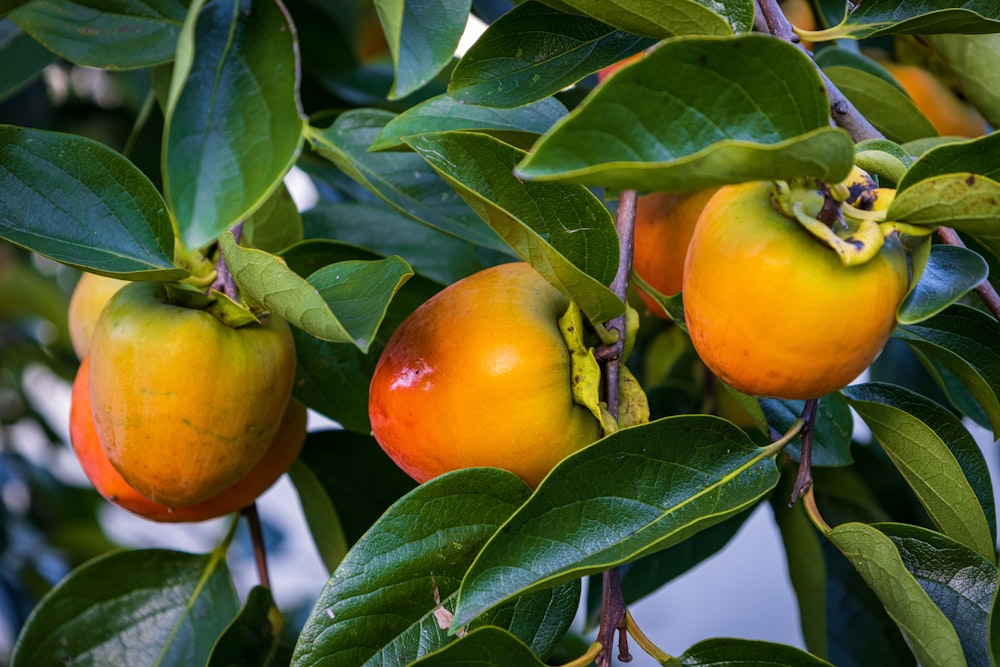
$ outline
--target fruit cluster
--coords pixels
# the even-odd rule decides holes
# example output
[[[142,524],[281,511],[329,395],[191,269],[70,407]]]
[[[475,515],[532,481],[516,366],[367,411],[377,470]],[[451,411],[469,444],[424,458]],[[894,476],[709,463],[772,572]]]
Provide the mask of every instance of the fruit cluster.
[[[102,496],[132,512],[157,521],[201,521],[240,510],[269,488],[294,463],[305,440],[306,408],[290,398],[295,366],[294,346],[287,323],[277,317],[235,329],[224,324],[207,311],[172,304],[164,284],[143,282],[126,283],[85,273],[71,299],[71,332],[75,349],[82,359],[72,390],[70,427],[72,445],[86,474]]]

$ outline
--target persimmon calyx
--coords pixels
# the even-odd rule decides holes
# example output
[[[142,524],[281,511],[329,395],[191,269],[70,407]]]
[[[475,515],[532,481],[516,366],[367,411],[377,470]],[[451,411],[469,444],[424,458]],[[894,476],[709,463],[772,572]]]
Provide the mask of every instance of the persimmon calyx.
[[[585,323],[583,314],[577,303],[571,300],[566,311],[559,319],[559,328],[570,354],[571,368],[571,385],[574,402],[588,409],[597,419],[603,423],[600,400],[601,368],[594,355],[594,348],[587,345],[584,339]]]
[[[195,286],[185,281],[180,283],[165,283],[169,301],[176,305],[188,308],[204,310],[212,314],[222,323],[232,328],[237,328],[250,324],[259,324],[263,323],[264,318],[255,314],[248,308],[216,290],[207,295]]]
[[[176,266],[188,270],[190,275],[182,281],[190,285],[204,289],[211,285],[217,275],[217,271],[213,262],[208,259],[199,250],[186,248],[181,242],[179,238],[175,238],[174,249],[174,262]]]

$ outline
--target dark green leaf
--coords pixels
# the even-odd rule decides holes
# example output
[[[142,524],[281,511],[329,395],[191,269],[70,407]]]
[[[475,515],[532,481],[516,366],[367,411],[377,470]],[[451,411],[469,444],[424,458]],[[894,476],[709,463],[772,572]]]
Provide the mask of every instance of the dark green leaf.
[[[898,321],[903,324],[914,324],[925,320],[941,312],[984,281],[987,277],[989,268],[986,262],[978,253],[961,247],[938,244],[931,246],[929,258],[917,284],[913,287],[901,306],[897,315]]]
[[[13,655],[13,664],[22,667],[41,667],[47,665],[128,665],[132,667],[186,667],[205,663],[217,638],[239,611],[239,602],[222,551],[196,555],[164,550],[138,550],[112,553],[91,561],[78,568],[45,596],[35,609],[21,633]]]
[[[301,150],[303,121],[298,104],[298,66],[294,30],[284,9],[273,0],[208,1],[200,11],[190,13],[177,48],[183,55],[174,67],[163,138],[163,172],[165,197],[178,225],[183,242],[192,249],[204,245],[257,209],[279,186]]]
[[[303,239],[303,226],[301,217],[288,189],[283,183],[263,202],[262,206],[244,221],[241,243],[245,242],[255,248],[269,252],[276,253]]]
[[[566,114],[566,108],[555,98],[546,98],[522,107],[511,109],[496,109],[464,103],[446,95],[438,95],[412,107],[387,123],[369,150],[381,150],[405,147],[401,137],[452,130],[475,130],[489,134],[512,144],[530,146],[539,135],[545,132],[560,118]]]
[[[473,468],[445,474],[414,489],[385,512],[368,533],[353,546],[323,590],[299,638],[292,663],[296,665],[403,665],[438,649],[454,639],[447,633],[461,576],[487,539],[530,494],[528,487],[513,474],[493,468]],[[521,618],[521,601],[476,620],[476,626],[510,623],[511,631],[528,630],[533,636],[549,611],[553,617],[544,621],[552,626],[541,643],[533,647],[537,654],[546,655],[566,630],[576,609],[579,592],[578,585],[539,594],[531,613],[534,619]],[[529,636],[520,638],[531,643],[537,637]]]
[[[934,35],[927,38],[936,55],[940,57],[948,67],[948,72],[957,79],[958,85],[965,96],[983,115],[994,128],[1000,127],[1000,89],[995,84],[995,79],[1000,68],[1000,33],[978,35]]]
[[[885,81],[903,93],[903,88],[895,78],[878,62],[860,52],[847,47],[838,47],[831,45],[830,48],[824,48],[818,51],[815,56],[815,62],[825,70],[834,67],[846,67],[863,71]]]
[[[846,466],[853,462],[850,451],[853,428],[853,419],[846,401],[838,394],[831,394],[820,399],[815,427],[811,462],[817,466]],[[779,433],[786,432],[802,414],[805,402],[800,400],[760,399],[760,403],[769,425]],[[801,448],[797,439],[785,449],[797,461]]]
[[[460,0],[442,3],[438,0],[374,0],[392,56],[395,69],[395,80],[389,95],[389,99],[400,99],[417,90],[427,83],[451,61],[467,24],[471,0]]]
[[[546,478],[526,505],[510,518],[479,555],[463,581],[455,623],[458,627],[512,596],[601,571],[673,545],[695,533],[749,507],[776,485],[778,475],[773,461],[777,450],[755,447],[744,432],[726,420],[703,415],[664,418],[648,424],[621,430],[566,458]]]
[[[494,667],[544,667],[544,663],[525,644],[512,634],[496,627],[486,626],[477,629],[453,643],[411,664],[415,667],[468,667],[475,665]]]
[[[719,523],[704,529],[672,547],[653,553],[635,561],[620,566],[620,570],[623,596],[627,604],[632,604],[657,591],[664,585],[692,569],[723,549],[743,526],[753,511],[748,509]],[[602,588],[599,575],[594,575],[587,589],[588,614],[587,623],[596,627],[599,620],[602,601]]]
[[[906,636],[910,647],[918,661],[924,665],[964,667],[966,663],[959,639],[953,626],[906,568],[892,540],[873,527],[858,523],[841,524],[828,533],[828,537],[843,553],[880,599],[886,610]]]
[[[280,638],[281,614],[275,606],[269,590],[261,586],[256,586],[249,592],[245,605],[238,616],[219,638],[205,667],[286,667],[291,661],[291,648]]]
[[[916,494],[936,525],[945,534],[987,558],[995,558],[996,521],[993,494],[988,469],[979,447],[957,417],[928,399],[907,389],[891,385],[866,384],[850,386],[842,391],[860,415]]]
[[[1000,432],[1000,349],[996,346],[1000,336],[1000,325],[989,315],[973,308],[956,304],[927,321],[914,325],[904,325],[897,328],[893,336],[902,339],[930,358],[943,364],[961,381],[987,414],[995,434]]]
[[[338,343],[352,343],[362,351],[367,351],[384,317],[389,303],[402,284],[414,274],[402,258],[392,257],[370,261],[348,260],[320,268],[305,279],[296,274],[281,258],[261,250],[240,248],[231,234],[224,234],[219,242],[233,277],[245,298],[279,315],[290,323],[323,340]]]
[[[885,139],[870,139],[858,143],[855,148],[855,161],[857,166],[880,178],[880,183],[885,183],[884,178],[896,184],[902,178],[906,171],[914,163],[914,158],[904,147]]]
[[[599,69],[609,66],[653,44],[654,40],[623,31],[584,15],[563,12],[539,2],[529,1],[520,4],[496,20],[466,53],[453,70],[448,92],[451,96],[466,103],[504,108],[515,107],[541,100],[560,91]]]
[[[654,4],[640,0],[559,0],[560,4],[619,28],[636,34],[657,38],[688,34],[701,35],[730,35],[736,32],[747,32],[752,28],[754,11],[753,3],[746,0],[730,0],[724,3],[707,0],[663,0]]]
[[[57,60],[57,56],[46,49],[10,21],[2,21],[0,25],[0,62],[4,62],[4,67],[0,74],[0,100],[4,100],[14,94],[42,73],[43,69]]]
[[[724,666],[729,667],[756,667],[764,665],[776,667],[812,667],[831,666],[828,662],[794,647],[770,642],[731,638],[716,638],[702,641],[689,648],[680,658],[681,664],[692,667]]]
[[[325,129],[308,128],[308,139],[315,150],[349,176],[398,210],[434,228],[473,243],[504,252],[509,252],[509,248],[466,204],[420,156],[413,154],[371,153],[367,150],[394,115],[390,113],[366,108],[346,112],[338,116],[333,125]]]
[[[108,147],[81,136],[0,125],[0,189],[4,194],[0,201],[0,236],[63,263],[122,278],[173,280],[185,277],[187,272],[173,266],[174,238],[170,220],[161,197],[152,184],[134,165]]]
[[[294,395],[309,407],[335,420],[349,430],[367,434],[371,431],[367,409],[367,391],[378,355],[392,331],[417,307],[440,289],[440,285],[424,278],[415,277],[407,281],[390,303],[383,323],[367,354],[352,345],[326,342],[293,327],[293,336],[296,342],[297,372]],[[282,254],[290,268],[300,275],[307,275],[325,266],[338,262],[355,260],[374,261],[379,256],[363,249],[331,241],[308,241],[289,248]]]
[[[908,171],[898,187],[900,196],[907,189],[917,185],[922,181],[933,177],[954,174],[972,174],[985,177],[994,181],[1000,181],[1000,166],[994,157],[1000,149],[1000,131],[981,138],[964,141],[952,141],[928,151]]]
[[[872,125],[889,139],[901,143],[939,134],[908,95],[897,87],[866,71],[844,66],[825,67],[824,72],[834,84]]]
[[[122,0],[112,3],[100,3],[66,0],[34,0],[9,15],[19,26],[48,48],[71,62],[96,68],[123,69],[144,68],[173,61],[176,43],[187,13],[187,3],[180,0]]]
[[[448,132],[414,137],[406,140],[524,260],[530,262],[544,277],[577,302],[584,313],[595,323],[602,323],[623,313],[624,303],[606,287],[613,280],[619,260],[618,240],[613,221],[605,205],[588,190],[580,185],[523,182],[514,175],[513,168],[525,153],[486,135],[466,132]]]
[[[823,538],[810,521],[801,501],[790,506],[788,501],[793,491],[795,470],[786,467],[776,492],[771,496],[771,508],[780,533],[786,556],[789,577],[797,600],[800,623],[806,647],[815,655],[828,656],[827,611],[827,571],[821,543]]]
[[[997,569],[994,563],[960,544],[936,532],[906,524],[888,523],[875,526],[893,541],[906,567],[951,622],[959,636],[968,665],[989,665],[988,620],[998,581]]]
[[[1000,8],[990,0],[969,0],[957,8],[952,0],[926,0],[917,4],[909,3],[905,0],[867,0],[845,12],[844,20],[840,25],[823,32],[824,36],[829,39],[849,37],[855,39],[861,39],[887,34],[980,33],[997,31],[1000,27]]]
[[[508,256],[496,256],[482,248],[452,236],[441,233],[379,202],[378,204],[347,203],[322,203],[302,213],[307,235],[311,238],[329,238],[367,248],[383,255],[400,254],[416,272],[443,284],[448,284],[489,266],[496,260],[507,262]]]
[[[834,181],[845,178],[853,164],[854,144],[845,132],[830,127],[828,102],[813,64],[795,46],[760,34],[729,38],[690,38],[669,40],[641,60],[616,73],[542,138],[517,170],[530,179],[567,180],[619,189],[633,188],[648,191],[688,191],[748,180],[808,176]],[[698,131],[683,129],[689,120]]]
[[[320,478],[299,458],[288,471],[289,478],[296,489],[302,514],[306,521],[318,554],[328,572],[332,572],[345,556],[350,546],[347,540],[340,522],[340,516],[325,489]],[[352,435],[349,431],[337,431]]]

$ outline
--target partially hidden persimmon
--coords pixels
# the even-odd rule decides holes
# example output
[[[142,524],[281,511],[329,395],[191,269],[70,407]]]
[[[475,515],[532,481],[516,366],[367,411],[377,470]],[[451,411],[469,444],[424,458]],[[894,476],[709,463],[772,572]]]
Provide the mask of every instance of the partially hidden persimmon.
[[[84,472],[100,495],[109,501],[137,515],[157,522],[195,522],[208,520],[238,511],[248,506],[275,483],[295,462],[303,446],[306,432],[306,408],[295,399],[289,402],[273,440],[263,457],[246,475],[216,495],[197,504],[173,509],[157,503],[142,495],[124,479],[107,458],[95,430],[90,398],[89,379],[90,359],[88,355],[82,361],[73,384],[70,411],[70,432],[71,444]]]
[[[72,346],[79,359],[83,359],[89,352],[91,342],[99,315],[107,301],[120,289],[129,282],[88,272],[83,272],[73,290],[68,307],[68,322]]]
[[[90,388],[94,421],[99,440],[109,460],[132,487],[158,504],[173,508],[197,504],[214,496],[244,477],[262,458],[272,442],[290,399],[295,370],[295,350],[288,324],[274,314],[263,323],[231,328],[207,311],[172,303],[168,292],[162,283],[134,282],[117,291],[101,312],[90,348]]]
[[[974,107],[961,99],[930,71],[920,66],[887,62],[882,62],[884,66],[900,84],[918,108],[942,136],[959,136],[972,138],[983,136],[987,130],[986,121],[980,112]]]
[[[683,292],[686,321],[694,347],[709,369],[731,386],[747,394],[792,399],[817,398],[847,386],[876,358],[895,326],[897,310],[909,287],[909,266],[906,254],[895,235],[888,236],[874,257],[856,266],[845,265],[835,252],[812,236],[799,222],[786,216],[773,205],[774,183],[752,182],[722,187],[707,204],[700,217],[691,242],[685,266]],[[822,204],[822,196],[816,196],[808,215],[816,216]]]
[[[717,189],[711,188],[682,194],[651,193],[637,197],[634,239],[633,269],[647,283],[661,293],[669,296],[681,291],[684,263],[691,237],[702,209]],[[639,289],[638,294],[651,313],[663,319],[669,319],[668,315],[651,296]]]
[[[370,384],[369,413],[374,437],[398,466],[419,482],[462,468],[486,466],[509,469],[534,487],[563,458],[601,437],[601,426],[587,409],[575,403],[572,393],[571,358],[557,321],[568,308],[568,299],[526,263],[511,263],[485,269],[448,286],[414,311],[393,333],[379,359]]]

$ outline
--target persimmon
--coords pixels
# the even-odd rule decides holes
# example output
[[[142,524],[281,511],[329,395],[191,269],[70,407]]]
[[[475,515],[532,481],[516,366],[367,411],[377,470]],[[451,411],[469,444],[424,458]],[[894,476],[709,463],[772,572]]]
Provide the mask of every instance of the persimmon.
[[[664,295],[673,295],[681,290],[684,263],[689,243],[699,216],[704,206],[715,192],[715,187],[684,194],[656,193],[645,194],[637,198],[634,240],[633,269],[644,281]],[[668,315],[652,297],[638,288],[638,294],[651,313],[663,319],[669,319]]]
[[[930,71],[920,66],[887,62],[881,63],[899,83],[924,115],[942,136],[980,137],[986,133],[987,127],[985,119],[977,109],[961,99]]]
[[[95,428],[107,458],[132,487],[156,503],[173,508],[197,504],[211,498],[246,475],[264,455],[273,440],[290,399],[295,370],[294,344],[288,325],[277,316],[270,316],[264,324],[251,324],[233,329],[207,311],[171,303],[164,284],[138,281],[122,288],[108,301],[98,321],[90,352],[90,387]]]
[[[508,469],[535,487],[558,461],[601,437],[600,423],[587,409],[573,402],[570,354],[557,322],[568,307],[568,299],[526,263],[510,263],[485,269],[450,285],[416,309],[392,334],[378,361],[370,385],[369,414],[374,437],[396,464],[420,483],[456,468],[487,466]]]
[[[804,31],[815,31],[818,27],[816,16],[809,0],[781,0],[780,7],[786,18],[792,26]],[[801,45],[811,50],[813,46],[812,42],[803,41]]]
[[[685,266],[683,288],[686,321],[694,347],[707,366],[727,384],[747,394],[792,399],[817,398],[845,387],[877,357],[895,326],[897,310],[909,287],[909,265],[905,252],[895,235],[888,236],[873,258],[854,266],[845,265],[835,252],[812,236],[799,222],[784,215],[772,203],[774,185],[768,182],[753,182],[722,187],[706,205],[695,228]],[[808,200],[806,213],[815,217],[824,201],[820,195]]]
[[[195,505],[172,509],[151,500],[141,494],[124,479],[107,458],[96,433],[91,404],[89,381],[90,357],[85,356],[79,368],[72,389],[70,412],[70,437],[72,446],[84,472],[100,495],[109,501],[137,515],[157,522],[195,522],[208,520],[238,511],[250,504],[273,485],[291,466],[297,458],[304,444],[306,429],[306,408],[294,399],[289,402],[273,440],[263,457],[246,475],[218,494]]]
[[[71,343],[78,358],[83,359],[88,353],[98,317],[105,304],[118,291],[129,282],[87,272],[83,272],[72,292],[68,308],[68,321]]]

